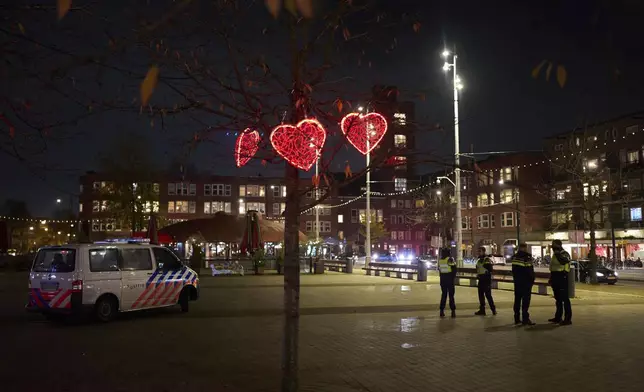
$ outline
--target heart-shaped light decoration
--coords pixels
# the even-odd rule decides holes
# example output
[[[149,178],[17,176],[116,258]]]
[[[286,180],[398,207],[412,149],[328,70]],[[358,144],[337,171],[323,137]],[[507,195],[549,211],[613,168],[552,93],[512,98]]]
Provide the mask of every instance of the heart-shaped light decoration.
[[[274,128],[270,136],[271,143],[276,152],[294,167],[307,171],[312,167],[320,155],[326,139],[326,132],[323,126],[316,119],[306,119],[301,121],[295,126],[288,124],[280,125]]]
[[[247,128],[236,139],[234,155],[236,164],[237,167],[241,167],[251,160],[259,149],[260,135],[258,131]]]
[[[349,142],[361,153],[365,155],[373,150],[379,143],[385,135],[388,126],[385,117],[378,113],[369,113],[365,115],[357,113],[350,113],[343,118],[340,125],[343,133]]]

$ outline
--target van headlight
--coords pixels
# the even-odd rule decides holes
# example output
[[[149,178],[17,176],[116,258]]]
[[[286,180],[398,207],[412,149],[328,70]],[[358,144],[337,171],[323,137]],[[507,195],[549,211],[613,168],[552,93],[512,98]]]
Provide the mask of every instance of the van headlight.
[[[613,272],[614,276],[616,276],[617,278],[618,274],[617,272]]]
[[[596,276],[599,277],[604,277],[604,274],[600,272],[596,272]]]

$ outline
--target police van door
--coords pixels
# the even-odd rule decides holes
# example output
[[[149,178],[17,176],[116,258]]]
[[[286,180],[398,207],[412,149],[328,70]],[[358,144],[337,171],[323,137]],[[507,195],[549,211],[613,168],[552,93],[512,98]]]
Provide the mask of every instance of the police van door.
[[[126,311],[140,309],[148,307],[150,295],[153,295],[155,289],[154,284],[150,284],[155,280],[155,272],[153,266],[152,257],[150,248],[133,245],[133,246],[120,248],[121,252],[122,290],[121,310]]]

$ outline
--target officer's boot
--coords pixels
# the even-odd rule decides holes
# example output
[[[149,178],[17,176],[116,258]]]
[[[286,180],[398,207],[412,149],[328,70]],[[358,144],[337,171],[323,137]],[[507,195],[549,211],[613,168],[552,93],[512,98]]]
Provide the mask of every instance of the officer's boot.
[[[444,309],[443,311],[441,308],[440,313],[440,317],[443,318],[445,317]]]
[[[485,308],[483,307],[482,307],[478,310],[480,311],[475,312],[475,315],[480,316],[485,316],[486,314]]]
[[[522,324],[520,317],[518,314],[515,314],[514,317],[514,323],[517,324]]]
[[[456,318],[456,315],[455,310],[452,310],[451,313],[451,318]]]

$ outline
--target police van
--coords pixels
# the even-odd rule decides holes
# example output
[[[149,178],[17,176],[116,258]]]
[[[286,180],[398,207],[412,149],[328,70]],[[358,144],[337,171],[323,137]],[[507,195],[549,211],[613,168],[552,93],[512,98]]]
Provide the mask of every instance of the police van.
[[[105,322],[112,320],[118,313],[179,305],[182,312],[189,312],[189,302],[199,298],[199,281],[197,273],[183,264],[179,258],[170,250],[160,246],[135,243],[95,243],[93,244],[74,244],[41,248],[35,256],[29,276],[29,298],[26,310],[42,313],[49,318],[58,318],[87,311],[93,313],[98,320]]]

